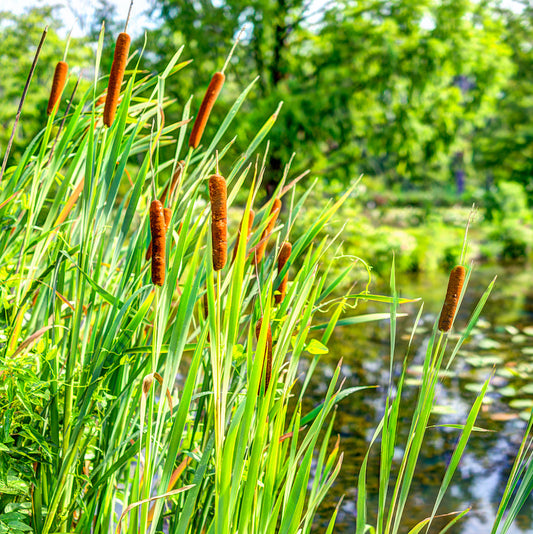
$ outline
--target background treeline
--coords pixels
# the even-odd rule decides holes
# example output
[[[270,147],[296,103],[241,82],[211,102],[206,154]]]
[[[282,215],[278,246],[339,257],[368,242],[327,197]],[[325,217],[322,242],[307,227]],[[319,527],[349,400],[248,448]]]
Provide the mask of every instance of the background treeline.
[[[168,93],[180,103],[165,110],[170,121],[176,121],[184,102],[193,94],[198,103],[213,71],[217,69],[240,28],[246,23],[246,33],[228,72],[228,80],[210,126],[214,128],[234,100],[238,90],[255,74],[261,76],[247,117],[237,123],[236,153],[241,151],[267,115],[273,112],[280,100],[285,101],[278,125],[270,136],[271,158],[267,185],[271,190],[294,151],[298,154],[293,166],[295,172],[309,168],[331,186],[344,184],[363,172],[378,204],[426,203],[443,204],[482,197],[492,216],[505,208],[505,187],[511,199],[524,194],[533,203],[533,113],[533,26],[533,9],[528,2],[505,2],[456,0],[372,0],[323,2],[303,0],[229,0],[219,1],[153,0],[148,35],[150,52],[143,56],[142,65],[147,70],[161,69],[180,45],[185,44],[185,56],[194,60],[187,81],[167,80]],[[38,8],[18,17],[3,12],[0,27],[0,98],[0,145],[3,152],[35,45],[45,22],[52,28],[44,48],[16,140],[14,156],[44,124],[44,112],[54,65],[63,54],[64,42],[55,32],[66,33],[53,8]],[[87,37],[73,41],[69,54],[71,69],[77,65],[82,78],[91,78],[96,35],[103,19],[107,27],[103,72],[108,72],[115,35],[121,30],[125,13],[119,13],[108,0],[100,0],[92,16],[82,21]],[[131,50],[142,49],[145,37],[133,19],[132,26],[138,37]],[[72,75],[66,96],[75,83]]]

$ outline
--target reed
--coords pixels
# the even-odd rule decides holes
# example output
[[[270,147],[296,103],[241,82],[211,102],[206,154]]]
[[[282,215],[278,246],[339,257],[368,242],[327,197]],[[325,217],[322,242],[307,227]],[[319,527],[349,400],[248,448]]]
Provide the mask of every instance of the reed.
[[[240,224],[238,233],[235,245],[233,251],[232,262],[235,261],[240,242],[242,232],[242,228],[244,221],[244,216]],[[251,208],[248,217],[248,228],[246,236],[246,241],[247,243],[252,231],[253,223],[255,216],[255,212]]]
[[[150,225],[152,240],[152,281],[154,285],[163,286],[165,279],[166,230],[165,217],[163,206],[159,200],[155,200],[151,202],[150,211]]]
[[[59,61],[56,66],[54,74],[53,79],[50,95],[47,108],[47,114],[50,115],[54,109],[57,103],[60,99],[66,83],[68,71],[68,64],[64,61]]]
[[[189,140],[189,147],[196,149],[200,143],[202,137],[209,118],[209,116],[225,81],[225,74],[222,72],[216,72],[212,77],[201,104],[198,114],[197,114]]]
[[[226,181],[220,174],[213,174],[209,179],[209,194],[211,205],[212,223],[211,221],[212,239],[212,253],[213,269],[217,271],[221,270],[225,265],[227,261],[227,190]]]
[[[273,231],[275,227],[281,208],[282,204],[280,199],[276,198],[274,201],[270,212],[268,225],[263,232],[261,237],[261,241],[257,248],[256,248],[254,257],[256,266],[262,261],[267,247],[268,239],[270,235]]]
[[[130,36],[127,33],[123,32],[119,34],[116,43],[113,61],[110,73],[106,97],[103,117],[105,126],[110,127],[112,126],[116,112],[128,56],[131,40]]]
[[[263,368],[265,375],[265,391],[268,389],[271,378],[272,366],[272,336],[271,327],[269,323],[267,326],[267,332],[265,352],[263,356]],[[256,338],[259,339],[260,334],[263,322],[263,318],[260,318],[256,324],[255,330]]]
[[[458,304],[465,279],[466,271],[462,265],[458,265],[451,270],[446,295],[438,324],[438,329],[442,332],[448,332],[452,327]]]
[[[282,244],[278,257],[278,275],[282,271],[286,264],[291,254],[292,250],[292,244],[287,241]],[[282,303],[286,295],[288,280],[288,270],[280,283],[277,290],[278,291],[275,295],[275,301],[278,305]]]

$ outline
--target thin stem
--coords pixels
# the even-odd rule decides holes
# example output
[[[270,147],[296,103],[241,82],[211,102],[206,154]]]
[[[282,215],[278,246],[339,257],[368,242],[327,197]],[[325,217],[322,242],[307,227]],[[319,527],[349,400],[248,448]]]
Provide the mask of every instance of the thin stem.
[[[223,74],[232,57],[235,49],[240,40],[246,26],[243,26],[240,31],[228,55],[221,71]]]
[[[32,63],[19,105],[12,131],[6,150],[0,172],[0,183],[1,183],[5,170],[14,138],[15,133],[20,117],[22,109],[29,87],[38,59],[48,31],[48,26],[46,26],[43,32]]]
[[[124,33],[126,33],[132,10],[134,0],[131,0],[130,5],[128,11],[126,22],[125,21]]]
[[[463,265],[466,253],[467,238],[469,227],[477,210],[476,211],[475,202],[472,206],[467,223],[465,230],[461,255],[459,264]]]
[[[71,38],[72,30],[73,32],[73,27],[72,27],[69,32],[67,38],[65,49],[63,57],[63,61],[66,62],[67,56]]]

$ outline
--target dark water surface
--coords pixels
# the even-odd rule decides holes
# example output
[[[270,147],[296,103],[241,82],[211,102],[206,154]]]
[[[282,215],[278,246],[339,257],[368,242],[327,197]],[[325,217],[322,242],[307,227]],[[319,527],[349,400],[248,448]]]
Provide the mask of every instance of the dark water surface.
[[[466,534],[489,533],[533,403],[533,275],[530,267],[509,268],[484,266],[475,268],[456,323],[455,333],[462,330],[482,293],[494,276],[498,275],[496,285],[475,329],[452,366],[453,373],[439,381],[437,397],[438,408],[429,424],[463,424],[481,386],[495,365],[496,372],[475,426],[493,431],[473,434],[438,513],[447,513],[471,507],[470,513],[447,532]],[[342,469],[326,503],[322,506],[316,532],[324,532],[334,507],[344,494],[334,533],[355,533],[356,487],[357,475],[371,436],[382,416],[389,377],[389,323],[381,322],[338,328],[330,342],[330,352],[322,358],[309,389],[306,410],[321,400],[338,361],[343,358],[342,374],[346,379],[345,387],[375,385],[381,387],[360,392],[340,402],[333,433],[340,435],[344,459]],[[410,411],[416,401],[421,367],[432,326],[440,310],[448,279],[446,272],[420,275],[397,275],[397,287],[402,297],[422,297],[424,310],[411,353],[404,396],[404,411],[396,456],[399,464],[410,423]],[[459,430],[441,427],[428,429],[405,512],[402,532],[406,532],[431,513],[441,481],[459,435]],[[413,323],[421,302],[401,306],[400,312],[407,312],[409,316],[398,320],[394,373],[397,379]],[[369,497],[368,521],[375,524],[379,469],[378,456],[370,458],[367,480]],[[533,500],[531,496],[510,533],[533,533]],[[388,311],[386,304],[364,302],[345,316]],[[377,283],[371,292],[388,294],[387,285]],[[447,523],[435,521],[432,532],[437,532]],[[448,354],[456,339],[455,334],[448,343]]]

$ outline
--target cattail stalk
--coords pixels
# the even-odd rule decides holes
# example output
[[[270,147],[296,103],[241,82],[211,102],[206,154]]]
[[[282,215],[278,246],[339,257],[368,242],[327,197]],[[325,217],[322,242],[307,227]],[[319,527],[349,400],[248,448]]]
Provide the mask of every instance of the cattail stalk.
[[[225,76],[223,72],[216,72],[212,77],[195,120],[189,140],[189,147],[196,149],[200,143],[201,139],[214,104],[221,90],[225,80]]]
[[[259,264],[262,260],[264,256],[266,249],[269,235],[272,233],[276,224],[281,208],[282,203],[280,199],[276,198],[272,206],[269,217],[271,218],[261,237],[262,242],[257,248],[255,252],[255,265]]]
[[[164,284],[165,276],[166,233],[165,218],[163,206],[159,200],[155,200],[151,202],[150,213],[150,225],[152,240],[152,282],[156,285],[161,286]]]
[[[292,251],[292,247],[291,243],[287,241],[282,244],[278,257],[278,275],[282,271],[286,264],[290,256]],[[276,304],[281,304],[286,296],[288,280],[288,270],[280,283],[277,290],[278,292],[275,296],[275,300]]]
[[[64,61],[59,61],[56,66],[53,78],[52,86],[47,108],[47,114],[50,115],[57,103],[60,99],[66,83],[68,70],[68,64]]]
[[[265,391],[267,390],[271,379],[272,363],[272,336],[271,327],[268,323],[267,328],[266,347],[265,354],[266,360],[264,370],[265,368]],[[262,326],[263,319],[261,317],[256,324],[255,332],[256,334],[256,338],[259,339],[260,334]]]
[[[242,218],[240,226],[235,245],[233,252],[232,262],[235,261],[240,242],[244,220],[244,217]],[[248,217],[248,229],[246,239],[247,243],[252,232],[252,228],[255,216],[255,213],[253,209],[250,209]]]
[[[48,31],[48,26],[46,26],[42,33],[41,38],[36,50],[30,70],[28,74],[19,104],[12,129],[4,155],[4,156],[0,170],[0,182],[1,182],[5,171],[18,124],[20,119],[21,113],[35,69],[41,51]]]
[[[114,53],[114,57],[110,73],[106,97],[103,117],[104,123],[107,127],[111,127],[115,116],[119,98],[130,46],[131,42],[131,37],[125,32],[119,34],[117,39]]]
[[[442,332],[448,332],[451,328],[453,323],[462,289],[465,280],[466,270],[461,264],[452,269],[450,276],[445,299],[438,323],[438,329]]]
[[[213,174],[209,179],[209,193],[211,204],[212,222],[211,226],[212,232],[212,239],[213,267],[215,271],[219,271],[225,266],[227,259],[227,191],[226,180],[221,176],[217,174]]]

